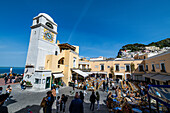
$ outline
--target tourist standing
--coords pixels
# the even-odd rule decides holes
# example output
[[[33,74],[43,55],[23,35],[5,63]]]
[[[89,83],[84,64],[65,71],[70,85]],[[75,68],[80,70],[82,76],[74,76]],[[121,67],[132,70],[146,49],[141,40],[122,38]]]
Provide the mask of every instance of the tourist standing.
[[[53,92],[49,91],[47,92],[47,96],[43,98],[43,102],[42,100],[43,103],[45,100],[45,105],[43,107],[43,113],[52,113],[52,107],[54,100],[53,95],[52,97],[52,93]]]
[[[56,88],[56,98],[59,94],[59,85],[57,85]]]
[[[106,85],[104,80],[103,85],[103,89],[105,92],[105,85]]]
[[[107,105],[109,109],[109,113],[111,113],[113,108],[113,101],[112,92],[109,92],[109,95],[107,97]]]
[[[6,89],[6,94],[8,94],[8,98],[6,99],[10,99],[10,97],[9,97],[12,91],[12,88],[9,84]]]
[[[8,109],[5,105],[4,107],[3,105],[8,96],[8,94],[4,94],[0,95],[0,113],[8,113]]]
[[[55,86],[53,86],[52,91],[51,91],[54,98],[55,101],[56,99],[56,90]]]
[[[92,93],[90,97],[90,102],[91,102],[90,106],[90,110],[94,111],[94,109],[96,98],[94,91],[92,91]]]
[[[2,94],[2,92],[3,88],[1,86],[0,88],[0,94]]]
[[[97,81],[96,86],[96,90],[98,90],[98,85],[99,85]]]
[[[119,80],[117,77],[116,79],[117,85]]]
[[[86,89],[87,91],[87,86],[85,82],[83,89],[85,91],[83,92],[85,97],[86,93],[87,95]]]
[[[21,89],[22,91],[24,89],[23,84],[23,80],[20,81]]]
[[[100,108],[100,103],[99,105],[100,97],[98,90],[96,93],[97,106],[97,110],[101,109]]]
[[[75,88],[75,82],[73,80],[73,92]]]
[[[10,76],[10,83],[12,83],[12,76],[13,76],[11,72],[9,76]]]
[[[59,101],[60,97],[61,96],[58,96],[56,102],[56,113],[58,113],[59,112],[60,100]]]
[[[5,79],[4,77],[5,82],[5,86],[7,84],[8,78],[7,74],[5,72]]]
[[[60,101],[60,111],[63,111],[65,113],[66,104],[68,97],[64,96],[66,95],[64,94],[63,93]]]
[[[106,89],[108,93],[108,83],[107,81],[106,83],[106,87],[107,89]]]
[[[69,112],[72,113],[83,113],[84,112],[83,109],[83,102],[80,98],[79,100],[78,92],[76,92],[75,97],[71,102],[70,106],[69,107]]]
[[[80,96],[79,97],[82,101],[83,103],[84,101],[84,96],[81,90],[80,92]]]
[[[25,91],[26,87],[26,82],[27,81],[23,80],[23,88]]]

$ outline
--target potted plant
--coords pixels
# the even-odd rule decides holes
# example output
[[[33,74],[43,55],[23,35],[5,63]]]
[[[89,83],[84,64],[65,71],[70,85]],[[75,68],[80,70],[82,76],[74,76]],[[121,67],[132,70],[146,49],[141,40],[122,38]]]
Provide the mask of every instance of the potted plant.
[[[26,81],[26,87],[28,87],[32,88],[33,85],[32,84],[30,81]]]

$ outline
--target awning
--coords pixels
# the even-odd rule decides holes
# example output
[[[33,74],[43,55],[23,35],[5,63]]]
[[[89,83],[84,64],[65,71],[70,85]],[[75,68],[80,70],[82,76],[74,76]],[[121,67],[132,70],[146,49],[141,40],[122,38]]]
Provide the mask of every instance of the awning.
[[[95,71],[97,72],[90,72],[93,74],[107,74],[107,72],[99,72]]]
[[[72,69],[72,71],[73,71],[80,75],[84,77],[84,78],[88,76],[88,74],[78,69]]]
[[[55,73],[53,74],[54,78],[60,78],[65,76],[61,73]]]
[[[150,97],[161,103],[170,108],[170,85],[149,85],[149,86],[148,90],[149,88],[148,93],[148,97]]]
[[[166,76],[164,75],[157,74],[159,75],[152,76],[151,79],[152,79],[165,82],[167,80],[161,79],[164,78]]]
[[[115,73],[115,75],[120,75],[124,76],[124,73]]]
[[[161,80],[168,81],[170,81],[170,75],[163,75],[165,76],[161,78]]]
[[[90,74],[94,74],[91,72],[84,72],[87,73],[89,75]]]
[[[156,74],[146,73],[148,74],[144,74],[143,76],[149,78],[150,78]]]
[[[145,74],[142,76],[146,77],[156,80],[166,82],[166,81],[170,81],[170,75],[156,74]]]

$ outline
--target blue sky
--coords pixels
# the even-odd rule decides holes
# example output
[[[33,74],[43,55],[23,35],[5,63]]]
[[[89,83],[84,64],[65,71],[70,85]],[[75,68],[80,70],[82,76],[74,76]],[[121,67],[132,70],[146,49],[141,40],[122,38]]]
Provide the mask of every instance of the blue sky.
[[[73,45],[80,45],[80,56],[91,57],[103,56],[108,57],[115,57],[118,51],[123,45],[133,43],[142,43],[147,44],[151,42],[158,41],[170,37],[170,0],[14,0],[2,0],[1,3],[0,12],[1,16],[0,21],[1,24],[0,29],[0,66],[24,66],[25,64],[30,35],[31,31],[32,19],[40,13],[46,13],[50,15],[58,25],[58,34],[57,38],[62,44],[67,42]]]

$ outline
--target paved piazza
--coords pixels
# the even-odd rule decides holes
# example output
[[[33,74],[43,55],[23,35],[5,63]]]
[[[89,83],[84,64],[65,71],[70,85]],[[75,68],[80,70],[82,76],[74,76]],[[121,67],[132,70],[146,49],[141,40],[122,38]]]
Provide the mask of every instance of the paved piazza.
[[[34,112],[32,113],[43,113],[42,108],[39,106],[41,102],[42,98],[46,96],[46,92],[49,90],[41,90],[41,91],[29,89],[22,91],[21,92],[20,86],[19,84],[16,84],[12,85],[13,90],[11,94],[12,97],[11,100],[10,100],[5,103],[8,108],[9,113],[27,113],[27,110],[30,109]],[[105,92],[99,91],[100,95],[100,110],[98,111],[95,109],[93,112],[89,110],[90,104],[89,98],[91,94],[91,92],[89,91],[86,92],[89,93],[85,96],[84,109],[84,113],[104,113],[102,112],[108,113],[108,110],[105,104],[104,100],[106,99],[107,93]],[[61,87],[59,91],[61,96],[61,94],[70,95],[69,97],[67,102],[66,109],[66,113],[69,113],[68,109],[71,101],[73,98],[74,97],[69,94],[72,89],[72,87]],[[53,112],[51,113],[55,113],[55,108],[56,110],[55,103],[56,102],[54,102],[52,110]],[[3,93],[4,93],[7,86],[2,86],[3,88]],[[81,91],[79,90],[75,89],[77,90],[75,91]],[[97,106],[98,105],[94,106],[97,107]]]

